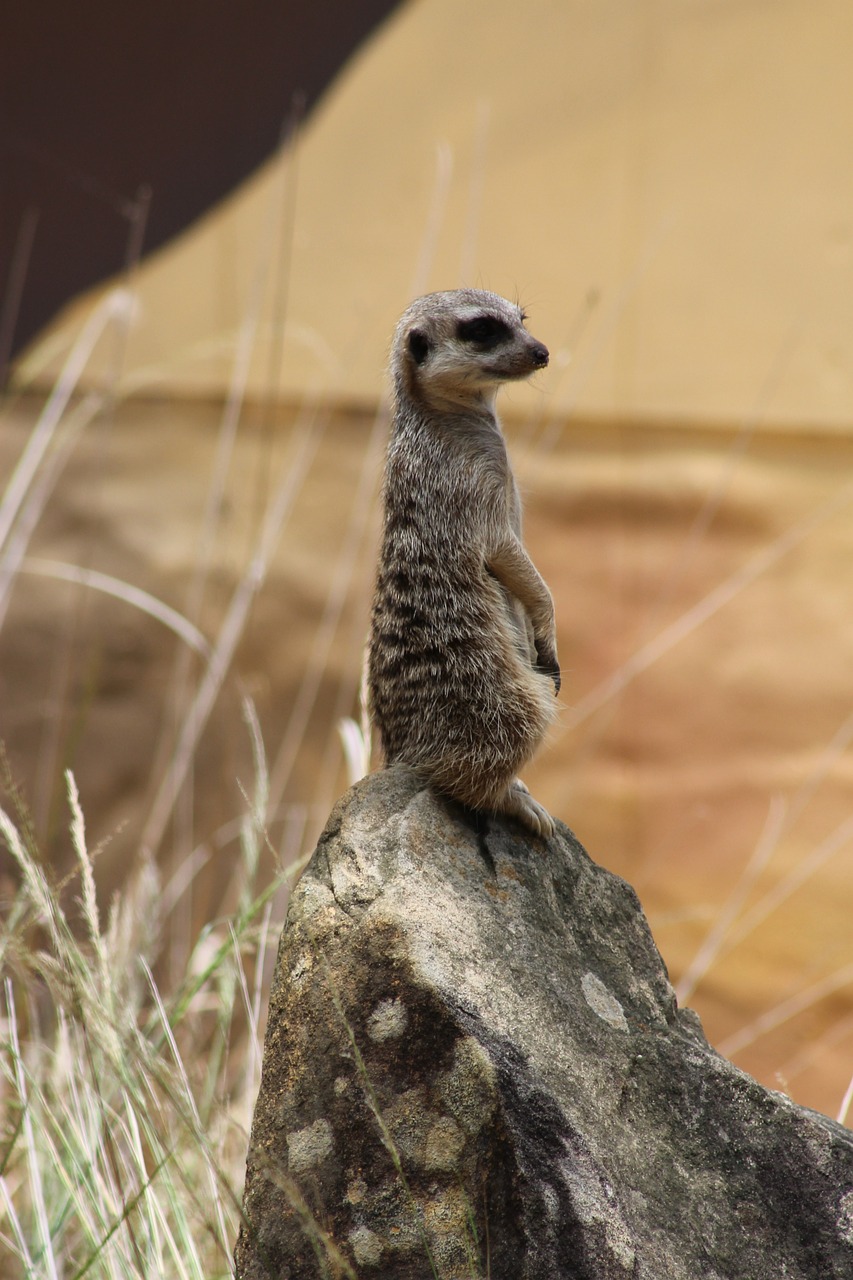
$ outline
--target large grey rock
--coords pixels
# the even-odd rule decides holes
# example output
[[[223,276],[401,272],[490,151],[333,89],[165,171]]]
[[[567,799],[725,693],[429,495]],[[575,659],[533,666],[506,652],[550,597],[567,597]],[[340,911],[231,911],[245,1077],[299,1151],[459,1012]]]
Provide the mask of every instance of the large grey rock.
[[[468,813],[423,791],[405,770],[393,769],[364,780],[339,803],[291,902],[272,987],[262,1080],[251,1140],[236,1272],[246,1280],[352,1275],[380,1280],[487,1277],[496,1280],[765,1280],[849,1280],[853,1275],[853,1133],[759,1085],[709,1048],[695,1014],[678,1007],[637,899],[630,887],[592,862],[565,826],[547,845],[500,821]]]

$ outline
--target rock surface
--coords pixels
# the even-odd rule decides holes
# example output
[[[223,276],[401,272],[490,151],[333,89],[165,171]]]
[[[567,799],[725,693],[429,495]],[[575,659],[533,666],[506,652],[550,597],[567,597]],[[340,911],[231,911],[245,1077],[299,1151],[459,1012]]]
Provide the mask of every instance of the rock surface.
[[[569,1280],[850,1280],[853,1275],[853,1133],[759,1085],[709,1048],[695,1014],[679,1010],[634,891],[594,863],[563,825],[548,844],[526,837],[515,825],[476,815],[437,799],[400,768],[365,779],[340,801],[293,896],[271,993],[262,1082],[253,1125],[236,1268],[242,1280],[351,1276],[393,1279]]]

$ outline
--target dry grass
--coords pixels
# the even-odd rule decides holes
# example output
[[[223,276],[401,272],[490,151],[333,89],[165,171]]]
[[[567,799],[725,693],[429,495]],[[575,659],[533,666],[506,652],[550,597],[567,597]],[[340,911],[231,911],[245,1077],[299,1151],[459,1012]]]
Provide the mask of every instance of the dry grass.
[[[260,767],[257,791],[244,817],[239,868],[240,907],[232,917],[210,922],[188,948],[186,973],[170,990],[160,988],[153,974],[163,945],[160,880],[153,862],[142,858],[103,922],[98,908],[93,866],[73,776],[67,774],[69,827],[78,869],[65,885],[55,885],[32,845],[26,813],[0,812],[0,832],[18,867],[22,884],[9,912],[0,943],[5,982],[2,1016],[0,1192],[6,1211],[0,1241],[4,1277],[227,1277],[237,1228],[249,1122],[259,1081],[261,984],[267,947],[273,941],[269,905],[277,884],[268,884],[256,897],[254,884],[262,842],[266,779]]]
[[[79,591],[107,593],[169,629],[181,645],[167,696],[170,725],[151,766],[158,778],[119,891],[105,914],[95,887],[102,849],[89,850],[73,775],[65,775],[65,818],[74,868],[61,883],[38,850],[31,820],[9,777],[0,830],[20,887],[5,905],[0,950],[5,977],[0,1031],[0,1189],[6,1214],[0,1229],[0,1272],[11,1277],[227,1277],[237,1228],[249,1123],[258,1085],[265,982],[288,884],[306,853],[306,803],[287,801],[284,833],[270,842],[266,833],[279,819],[324,686],[336,684],[330,722],[353,712],[358,671],[339,676],[330,657],[346,601],[359,587],[384,430],[378,413],[351,485],[354,495],[307,661],[268,769],[257,720],[248,703],[244,725],[230,731],[250,746],[252,790],[221,835],[221,849],[240,849],[218,887],[222,912],[199,920],[192,889],[211,852],[194,835],[190,801],[213,710],[234,677],[234,657],[267,575],[275,548],[323,440],[328,416],[317,401],[304,405],[276,470],[266,478],[262,512],[234,587],[213,628],[204,608],[214,571],[252,350],[265,300],[268,261],[287,258],[289,194],[284,163],[243,325],[236,340],[233,383],[222,414],[192,580],[182,609],[112,573],[32,554],[33,539],[65,467],[86,431],[116,408],[115,387],[97,395],[75,395],[92,344],[109,336],[119,348],[133,312],[131,291],[110,293],[81,334],[21,453],[0,503],[0,626],[22,575],[73,581]],[[727,956],[783,904],[795,899],[853,834],[849,815],[768,885],[761,878],[830,769],[849,747],[853,721],[845,720],[811,772],[785,796],[768,795],[765,830],[709,919],[701,896],[678,986],[685,999],[714,980]],[[608,662],[563,720],[567,732],[596,721],[574,758],[596,751],[602,715],[611,715],[623,693],[737,597],[748,592],[851,498],[847,484],[673,615],[661,595],[651,613],[661,618],[621,661]],[[723,1046],[735,1052],[835,993],[850,991],[853,968],[845,961],[744,1021]],[[582,382],[618,331],[624,303],[646,267],[643,258],[620,296],[606,303],[597,327],[589,321],[598,299],[588,299],[570,330],[583,349],[573,375]],[[749,424],[686,536],[670,581],[681,584],[731,485],[754,424]],[[420,260],[408,293],[425,289],[451,179],[451,157],[440,151]],[[563,425],[543,419],[529,434],[533,461],[552,455]],[[365,768],[364,743],[351,723],[343,737],[351,777]],[[327,791],[340,773],[340,746],[331,733],[320,757]],[[849,1002],[824,1032],[827,1044],[850,1042]],[[286,271],[273,280],[272,323],[283,329]],[[472,220],[462,260],[474,262],[479,174],[471,188]],[[838,1118],[849,1117],[853,1080],[838,1100]],[[54,743],[44,769],[62,777]],[[354,626],[347,647],[361,646]]]

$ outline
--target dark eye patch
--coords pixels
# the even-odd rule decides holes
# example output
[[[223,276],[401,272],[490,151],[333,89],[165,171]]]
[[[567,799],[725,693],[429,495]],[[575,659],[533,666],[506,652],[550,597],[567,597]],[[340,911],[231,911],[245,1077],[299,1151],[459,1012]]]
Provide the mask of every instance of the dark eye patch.
[[[425,334],[420,331],[415,329],[410,332],[408,336],[408,347],[416,365],[421,365],[426,358],[429,352],[429,343]]]
[[[472,319],[460,321],[457,328],[457,335],[460,340],[473,343],[484,348],[490,348],[495,346],[511,337],[511,330],[509,325],[497,317],[486,315],[482,315]]]

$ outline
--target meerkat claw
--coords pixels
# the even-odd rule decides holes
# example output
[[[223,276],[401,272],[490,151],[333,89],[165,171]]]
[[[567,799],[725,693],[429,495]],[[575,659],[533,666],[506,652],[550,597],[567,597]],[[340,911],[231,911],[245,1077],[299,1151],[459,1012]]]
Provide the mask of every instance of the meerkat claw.
[[[537,660],[536,667],[537,671],[550,677],[555,685],[555,694],[559,693],[561,682],[561,672],[555,649],[550,645],[537,643],[535,647]]]
[[[501,811],[516,818],[535,835],[547,840],[553,836],[555,828],[553,819],[544,807],[531,796],[526,786],[520,779],[516,779],[509,790],[506,805]]]

